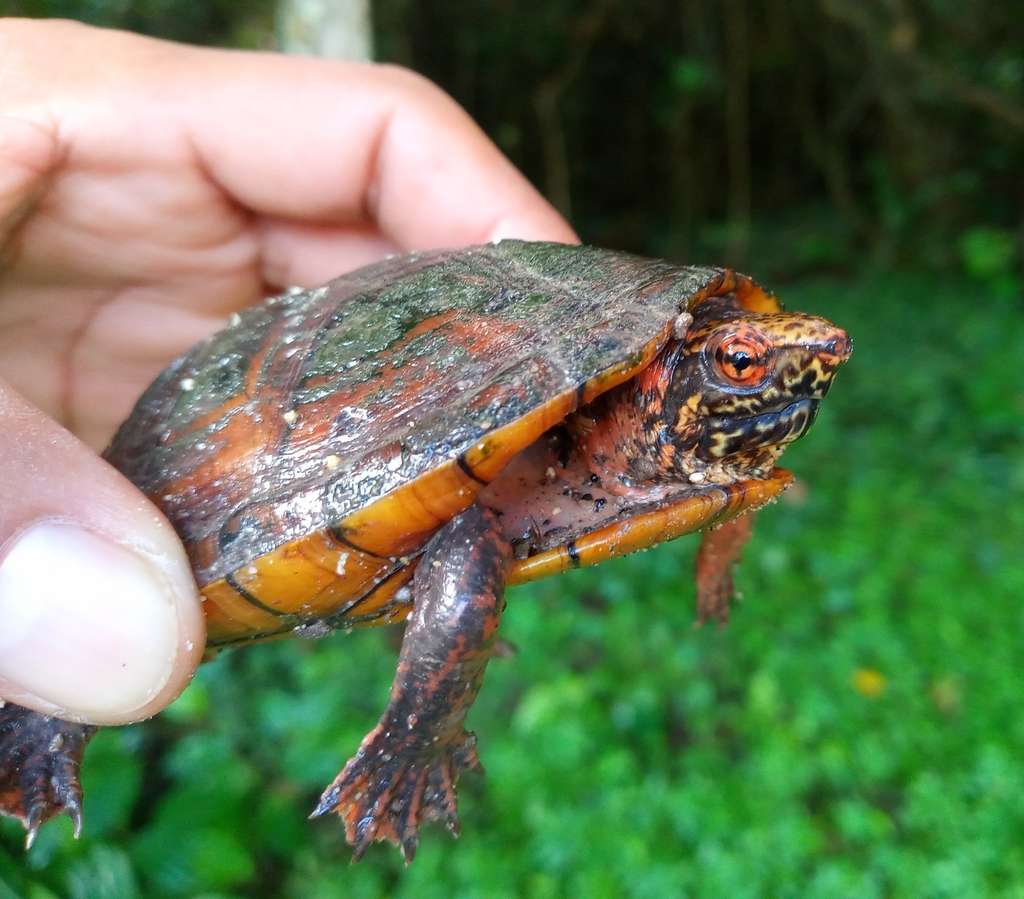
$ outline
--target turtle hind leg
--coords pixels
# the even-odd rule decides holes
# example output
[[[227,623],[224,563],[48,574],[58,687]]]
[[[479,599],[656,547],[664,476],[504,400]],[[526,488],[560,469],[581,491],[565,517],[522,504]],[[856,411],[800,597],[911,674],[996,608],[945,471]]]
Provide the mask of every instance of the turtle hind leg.
[[[74,821],[76,838],[80,833],[82,821],[82,792],[79,775],[84,748],[96,730],[95,726],[63,721],[7,702],[0,709],[0,814],[18,819],[27,830],[26,848],[31,846],[42,824],[62,814],[68,815]]]
[[[358,861],[373,840],[387,840],[401,847],[408,865],[416,853],[420,823],[442,819],[455,836],[460,832],[455,788],[462,771],[479,766],[474,735],[466,731],[463,721],[482,684],[485,669],[495,647],[497,627],[503,606],[504,583],[512,556],[512,548],[501,533],[496,514],[475,504],[447,524],[429,543],[417,567],[414,582],[415,600],[403,641],[398,668],[385,713],[333,784],[325,791],[313,817],[335,811],[345,822],[346,838],[354,848],[353,861]]]

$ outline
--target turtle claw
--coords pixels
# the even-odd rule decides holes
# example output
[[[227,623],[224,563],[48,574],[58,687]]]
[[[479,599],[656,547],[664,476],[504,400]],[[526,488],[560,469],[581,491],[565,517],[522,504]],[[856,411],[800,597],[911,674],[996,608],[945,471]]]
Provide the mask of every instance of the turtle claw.
[[[80,839],[83,823],[81,804],[75,797],[69,797],[62,808],[56,810],[46,809],[45,802],[39,802],[33,805],[27,819],[23,820],[26,831],[25,848],[27,852],[33,845],[43,823],[53,817],[57,817],[62,813],[71,818],[74,826],[73,835],[75,839]],[[44,808],[46,815],[44,820]]]
[[[26,830],[25,848],[27,852],[32,846],[37,836],[40,827],[42,823],[42,807],[36,804],[32,809],[28,817],[24,822]]]
[[[406,866],[411,865],[414,860],[418,846],[418,835],[413,834],[403,840],[402,845],[402,850]]]
[[[9,703],[0,707],[0,814],[20,820],[26,830],[26,850],[32,846],[42,825],[52,818],[65,814],[73,820],[75,838],[80,835],[82,826],[81,787],[79,780],[79,771],[85,746],[96,730],[93,726],[72,723],[57,719]]]
[[[390,729],[379,724],[364,740],[358,752],[322,796],[310,818],[334,812],[345,821],[346,839],[353,848],[353,864],[361,859],[372,842],[386,840],[401,848],[407,865],[413,861],[418,847],[420,823],[442,820],[456,838],[461,830],[457,809],[456,783],[463,770],[479,766],[474,735],[463,730],[455,744],[435,744],[426,751],[395,740]]]
[[[75,839],[80,838],[83,824],[83,815],[80,803],[76,802],[72,805],[66,805],[66,812],[72,819],[74,827],[73,834]]]

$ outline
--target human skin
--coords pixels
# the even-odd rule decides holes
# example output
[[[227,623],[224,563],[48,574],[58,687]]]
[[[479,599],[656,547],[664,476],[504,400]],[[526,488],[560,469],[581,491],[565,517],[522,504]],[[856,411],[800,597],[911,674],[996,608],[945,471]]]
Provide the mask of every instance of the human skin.
[[[575,242],[575,234],[453,101],[430,82],[399,68],[190,47],[68,22],[0,19],[0,697],[53,715],[104,725],[152,716],[180,693],[201,658],[205,634],[200,605],[183,551],[169,524],[149,501],[98,455],[146,385],[174,357],[224,324],[232,312],[290,285],[312,286],[389,253],[481,243],[505,237]]]

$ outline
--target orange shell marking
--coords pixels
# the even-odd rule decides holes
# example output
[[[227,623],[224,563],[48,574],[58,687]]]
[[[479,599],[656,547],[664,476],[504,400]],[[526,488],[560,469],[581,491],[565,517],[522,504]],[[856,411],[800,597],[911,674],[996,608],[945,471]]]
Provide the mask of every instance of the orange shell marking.
[[[649,344],[642,353],[587,381],[581,390],[561,394],[523,418],[490,433],[456,459],[411,482],[338,523],[331,533],[315,532],[272,551],[202,589],[211,647],[287,633],[304,622],[333,617],[350,626],[379,615],[381,624],[406,617],[409,603],[394,603],[395,592],[411,578],[416,563],[402,556],[417,552],[442,525],[469,506],[484,485],[504,469],[511,458],[572,412],[578,405],[631,378],[650,363],[670,336],[670,324],[658,340]],[[665,519],[661,528],[667,533],[678,519],[682,534],[705,516],[692,511],[689,518],[651,513]],[[595,551],[591,564],[621,553]],[[638,536],[626,553],[647,544]],[[621,532],[627,522],[614,527]]]

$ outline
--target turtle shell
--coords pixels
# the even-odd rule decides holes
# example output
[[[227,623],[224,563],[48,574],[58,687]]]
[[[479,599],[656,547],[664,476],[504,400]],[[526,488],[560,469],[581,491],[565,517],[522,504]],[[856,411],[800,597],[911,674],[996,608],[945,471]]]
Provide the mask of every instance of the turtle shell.
[[[177,359],[146,391],[104,455],[159,505],[176,528],[189,554],[207,613],[210,645],[217,646],[289,633],[395,620],[408,613],[412,594],[406,587],[422,548],[439,527],[463,510],[515,456],[581,405],[633,376],[650,362],[670,338],[676,318],[710,297],[728,294],[751,312],[778,312],[778,301],[742,275],[716,268],[688,267],[588,247],[504,241],[480,247],[396,257],[341,277],[319,289],[289,292],[234,316],[230,325]],[[510,582],[533,579],[709,526],[771,499],[789,482],[780,469],[772,479],[695,492],[693,498],[631,521],[628,541],[621,522],[516,563]]]

